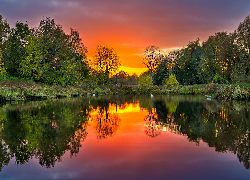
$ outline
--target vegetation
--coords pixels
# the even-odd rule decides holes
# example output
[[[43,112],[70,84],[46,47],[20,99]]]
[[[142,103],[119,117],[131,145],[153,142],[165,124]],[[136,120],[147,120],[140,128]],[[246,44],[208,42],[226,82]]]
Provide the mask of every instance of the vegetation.
[[[249,75],[250,71],[249,67],[250,59],[249,49],[250,47],[249,41],[250,23],[250,16],[247,16],[243,22],[241,22],[237,29],[232,33],[222,32],[218,32],[211,36],[205,41],[200,43],[199,37],[196,41],[192,41],[184,48],[175,50],[167,54],[163,54],[159,48],[155,46],[150,46],[146,48],[144,57],[147,61],[146,67],[147,66],[149,72],[153,72],[152,76],[154,80],[154,85],[163,85],[165,81],[169,76],[170,74],[174,74],[178,82],[183,85],[206,84],[213,82],[223,84],[250,83]]]
[[[139,87],[143,89],[149,89],[153,86],[153,82],[151,77],[149,76],[141,76],[139,80]]]
[[[232,33],[222,32],[218,32],[211,36],[205,41],[201,43],[199,39],[189,42],[187,47],[175,50],[166,54],[162,52],[160,48],[154,45],[148,46],[145,51],[143,62],[149,70],[138,77],[136,74],[130,75],[123,71],[118,71],[121,61],[115,50],[111,47],[99,45],[97,46],[93,60],[87,57],[87,48],[83,43],[77,30],[71,29],[69,34],[64,33],[61,24],[56,24],[54,19],[47,18],[43,18],[37,28],[30,28],[27,23],[17,22],[14,28],[10,28],[7,21],[0,16],[0,78],[1,84],[10,84],[1,86],[0,94],[3,100],[6,98],[19,99],[28,99],[33,96],[45,97],[48,98],[53,97],[76,96],[95,94],[113,94],[128,93],[137,94],[146,93],[165,94],[169,93],[190,94],[208,94],[213,97],[231,99],[249,99],[250,67],[250,44],[249,40],[250,24],[250,16],[247,16],[244,21],[240,23],[237,29]],[[214,83],[218,87],[216,91],[210,92],[210,85]],[[15,80],[23,81],[23,85],[18,84]],[[28,87],[27,83],[34,84]]]
[[[171,74],[170,73],[168,80],[166,81],[166,85],[169,86],[175,86],[179,85],[179,83],[176,78],[175,75]]]

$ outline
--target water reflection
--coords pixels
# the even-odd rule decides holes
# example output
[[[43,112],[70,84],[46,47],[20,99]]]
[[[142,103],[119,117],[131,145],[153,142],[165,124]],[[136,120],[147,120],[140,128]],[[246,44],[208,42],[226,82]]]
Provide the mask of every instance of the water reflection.
[[[95,130],[96,138],[100,141],[109,137],[113,137],[122,126],[119,112],[126,110],[131,104],[135,106],[139,105],[141,109],[144,121],[145,135],[153,138],[157,138],[165,131],[187,136],[189,141],[194,142],[198,145],[202,141],[207,143],[210,147],[214,147],[216,152],[231,152],[235,153],[246,169],[250,169],[249,128],[250,128],[249,113],[249,103],[208,101],[198,96],[155,96],[151,98],[147,96],[113,96],[111,97],[92,97],[83,99],[57,100],[38,102],[34,102],[18,105],[4,105],[0,111],[0,119],[1,123],[0,130],[0,170],[9,164],[10,159],[14,158],[17,165],[27,164],[32,157],[38,159],[40,165],[48,168],[54,167],[56,162],[61,161],[61,157],[69,150],[71,157],[76,156],[88,135],[88,127],[91,125]]]
[[[223,102],[219,105],[218,101],[194,100],[180,100],[174,103],[174,99],[169,99],[165,97],[161,97],[152,101],[152,109],[147,111],[150,113],[145,118],[147,126],[145,131],[147,136],[156,137],[163,131],[168,131],[187,136],[189,140],[199,145],[200,140],[207,143],[210,147],[214,147],[216,152],[232,152],[236,154],[240,162],[242,162],[246,169],[250,169],[250,151],[249,144],[250,146],[249,131],[250,126],[249,115],[249,104],[240,105],[240,102]],[[148,104],[142,108],[148,109],[149,105]],[[173,106],[169,106],[170,103],[175,104]]]
[[[80,104],[72,104],[68,107],[63,103],[52,102],[29,110],[24,110],[17,108],[8,108],[0,113],[2,127],[1,125],[0,137],[2,142],[1,147],[1,169],[8,164],[10,158],[15,158],[17,165],[25,164],[33,157],[37,158],[41,166],[49,167],[53,167],[56,161],[60,161],[62,155],[69,150],[72,156],[78,153],[81,142],[87,137],[86,127],[86,118],[87,120],[86,111],[88,108],[88,104],[84,102]]]
[[[106,104],[103,106],[98,106],[97,109],[94,109],[91,105],[91,109],[92,109],[89,115],[89,120],[93,121],[95,125],[96,133],[98,139],[103,139],[109,136],[113,136],[117,130],[119,126],[119,124],[121,120],[115,112],[112,112],[112,111],[114,107],[110,104],[107,103],[109,102],[105,102],[108,104]]]

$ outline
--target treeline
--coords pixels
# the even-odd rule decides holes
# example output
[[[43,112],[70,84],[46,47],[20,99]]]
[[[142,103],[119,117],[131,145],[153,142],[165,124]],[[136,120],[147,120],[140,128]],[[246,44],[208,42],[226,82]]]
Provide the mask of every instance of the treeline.
[[[93,59],[87,58],[87,48],[83,43],[77,30],[71,29],[69,35],[64,32],[61,25],[55,23],[54,19],[44,17],[36,28],[30,28],[27,23],[17,22],[14,28],[10,28],[8,22],[0,16],[0,80],[14,78],[30,80],[47,84],[66,85],[87,85],[95,88],[101,85],[112,85],[116,84],[131,85],[137,85],[139,79],[139,85],[147,84],[145,86],[169,84],[172,85],[182,84],[180,85],[206,84],[211,82],[220,83],[250,83],[250,77],[250,15],[246,17],[244,21],[240,23],[237,29],[233,33],[222,32],[218,32],[211,36],[205,41],[200,43],[199,37],[196,41],[192,41],[184,48],[175,50],[167,54],[162,53],[159,47],[155,46],[150,46],[146,48],[144,55],[143,62],[148,67],[148,72],[142,74],[140,80],[136,74],[130,75],[123,71],[118,71],[121,64],[120,58],[112,47],[98,45],[95,52]],[[146,78],[144,77],[150,73],[150,77]]]
[[[159,47],[155,46],[148,46],[145,51],[143,63],[147,66],[149,74],[151,74],[152,80],[154,85],[161,85],[166,84],[166,80],[171,74],[175,76],[178,82],[183,85],[204,84],[212,82],[219,83],[250,83],[250,55],[249,51],[250,47],[250,16],[247,16],[244,21],[240,23],[237,29],[233,33],[222,32],[218,32],[211,36],[205,41],[200,43],[199,37],[196,41],[192,41],[184,48],[175,50],[167,54],[162,53]]]
[[[102,85],[113,84],[118,82],[123,83],[136,83],[137,76],[135,74],[131,76],[127,73],[123,71],[117,72],[121,63],[120,58],[112,47],[98,45],[93,59],[87,58],[87,48],[83,43],[78,31],[71,28],[69,34],[65,33],[60,24],[56,24],[54,19],[44,17],[36,28],[30,28],[27,23],[17,22],[14,28],[10,28],[8,23],[0,14],[0,80],[14,78],[30,80],[47,84],[68,85]],[[125,82],[119,81],[122,79],[130,79]]]
[[[2,20],[1,15],[0,17],[1,49],[1,75],[3,78],[6,74],[11,77],[25,78],[39,82],[50,84],[59,84],[63,85],[70,84],[78,84],[85,79],[89,71],[86,61],[86,57],[87,49],[84,45],[79,35],[78,31],[71,29],[70,34],[66,34],[60,25],[55,23],[54,19],[46,18],[42,19],[38,27],[36,28],[29,28],[28,23],[17,22],[14,28],[10,28],[6,20]]]

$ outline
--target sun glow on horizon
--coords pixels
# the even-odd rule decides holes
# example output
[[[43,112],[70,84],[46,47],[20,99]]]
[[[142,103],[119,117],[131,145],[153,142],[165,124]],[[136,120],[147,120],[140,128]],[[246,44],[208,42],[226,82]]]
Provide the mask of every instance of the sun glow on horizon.
[[[131,74],[136,73],[138,76],[144,72],[147,71],[147,68],[137,68],[122,66],[119,67],[119,72],[121,70],[126,72],[130,75],[133,75]]]

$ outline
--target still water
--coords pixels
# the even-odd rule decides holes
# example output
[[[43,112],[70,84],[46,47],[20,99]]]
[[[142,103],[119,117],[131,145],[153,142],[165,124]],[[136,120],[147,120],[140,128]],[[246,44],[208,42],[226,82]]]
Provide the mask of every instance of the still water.
[[[1,105],[0,110],[0,180],[6,180],[81,179],[138,180],[165,179],[175,180],[184,179],[214,179],[250,179],[250,104],[246,102],[239,102],[209,101],[200,96],[156,96],[152,98],[148,96],[104,96],[98,97],[53,100],[34,102],[21,102],[14,104]]]

